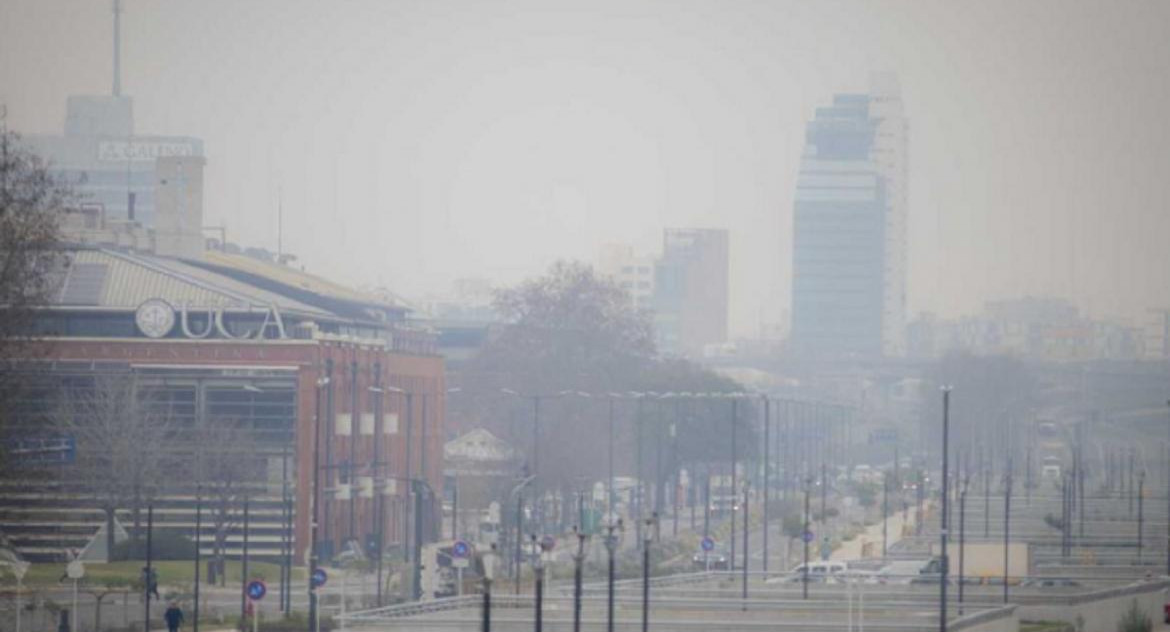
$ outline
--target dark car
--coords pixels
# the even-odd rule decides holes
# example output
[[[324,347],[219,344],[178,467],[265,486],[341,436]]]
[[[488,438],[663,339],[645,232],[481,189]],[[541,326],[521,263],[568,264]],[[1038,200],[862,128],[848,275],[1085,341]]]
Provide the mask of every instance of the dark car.
[[[729,558],[726,549],[721,547],[717,547],[710,552],[698,551],[692,557],[692,562],[695,568],[705,571],[708,567],[712,570],[728,570],[730,566]]]

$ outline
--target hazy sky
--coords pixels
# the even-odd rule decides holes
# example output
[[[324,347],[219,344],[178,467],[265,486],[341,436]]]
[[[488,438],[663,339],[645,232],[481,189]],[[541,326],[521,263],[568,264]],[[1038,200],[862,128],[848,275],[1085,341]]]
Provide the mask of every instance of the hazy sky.
[[[470,1],[125,0],[123,86],[134,102],[137,132],[200,136],[207,154],[205,204],[207,224],[227,223],[232,241],[275,248],[278,189],[283,192],[286,249],[298,253],[310,270],[356,284],[381,283],[410,297],[443,291],[455,277],[484,276],[509,283],[539,271],[559,256],[594,260],[601,243],[622,241],[657,250],[663,226],[718,226],[732,231],[732,331],[754,333],[760,320],[776,321],[789,304],[792,202],[805,121],[836,92],[865,91],[871,70],[899,73],[910,126],[909,308],[953,315],[974,312],[988,299],[1034,294],[1069,295],[1093,314],[1140,321],[1146,307],[1170,305],[1170,2],[1164,0],[796,1]],[[0,100],[8,105],[8,127],[24,132],[61,132],[66,95],[111,90],[111,0],[0,0]]]

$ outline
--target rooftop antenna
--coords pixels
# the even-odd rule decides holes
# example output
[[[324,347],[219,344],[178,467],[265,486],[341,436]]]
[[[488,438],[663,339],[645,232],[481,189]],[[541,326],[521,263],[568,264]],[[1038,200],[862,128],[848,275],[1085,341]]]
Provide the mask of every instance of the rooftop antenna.
[[[113,96],[117,97],[121,97],[121,73],[120,26],[121,0],[113,0],[114,27],[113,48]]]

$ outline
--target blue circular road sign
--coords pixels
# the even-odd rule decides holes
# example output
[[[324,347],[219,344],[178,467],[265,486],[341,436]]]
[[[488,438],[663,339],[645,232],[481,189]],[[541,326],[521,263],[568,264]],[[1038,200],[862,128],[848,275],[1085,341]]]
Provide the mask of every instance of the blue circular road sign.
[[[708,552],[712,551],[715,546],[715,542],[712,537],[706,536],[701,541],[701,547],[703,551]]]
[[[326,572],[323,568],[318,568],[313,572],[311,579],[312,585],[315,587],[319,587],[325,585],[328,577]]]
[[[267,591],[266,584],[260,580],[253,580],[247,584],[246,590],[248,597],[254,601],[258,601],[264,598]]]
[[[463,540],[456,540],[452,548],[452,554],[455,558],[462,559],[466,559],[470,557],[471,553],[471,547],[469,543]]]
[[[815,535],[811,531],[807,531],[803,534],[802,538],[804,542],[809,543],[813,542],[815,539]]]

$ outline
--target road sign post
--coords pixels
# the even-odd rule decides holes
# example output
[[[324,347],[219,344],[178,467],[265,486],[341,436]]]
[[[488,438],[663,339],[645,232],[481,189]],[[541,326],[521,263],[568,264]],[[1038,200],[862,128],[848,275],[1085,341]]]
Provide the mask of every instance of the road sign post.
[[[464,569],[468,567],[470,558],[472,555],[472,549],[469,543],[463,540],[456,540],[452,548],[452,564],[456,571],[457,576],[456,581],[456,596],[462,596],[463,584],[463,575]]]
[[[251,612],[252,620],[252,628],[253,632],[258,632],[258,621],[259,611],[258,602],[264,598],[267,592],[266,584],[261,580],[253,580],[246,585],[246,594],[250,601],[248,605]]]
[[[701,548],[704,554],[705,571],[709,573],[710,571],[710,552],[714,549],[715,543],[714,539],[709,536],[705,536],[701,541]]]

